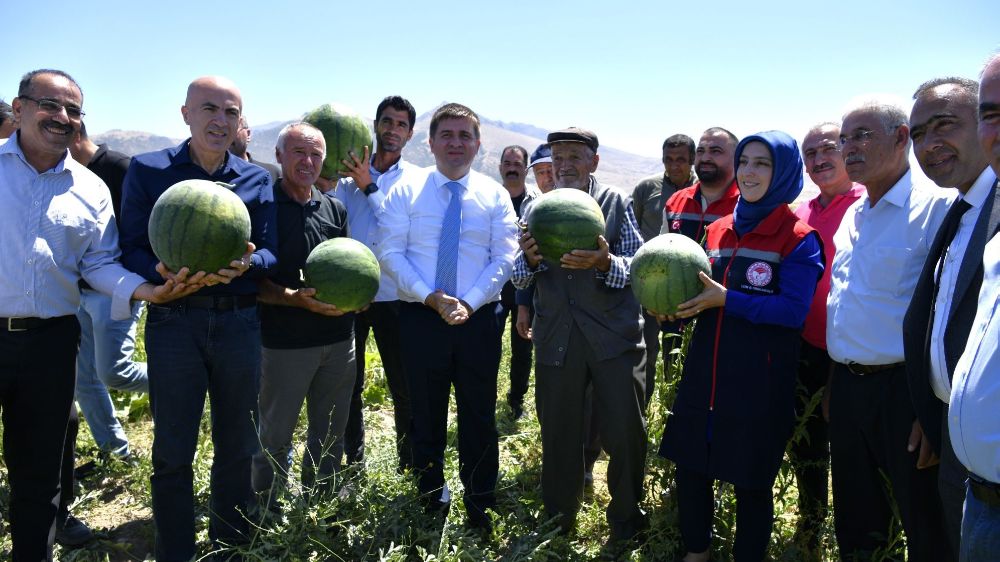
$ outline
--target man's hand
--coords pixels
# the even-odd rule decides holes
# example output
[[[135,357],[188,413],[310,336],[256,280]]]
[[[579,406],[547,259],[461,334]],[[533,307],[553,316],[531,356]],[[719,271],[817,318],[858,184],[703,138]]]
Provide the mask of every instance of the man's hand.
[[[923,431],[919,420],[914,420],[907,444],[907,451],[912,453],[919,449],[916,466],[919,470],[931,467],[939,463],[939,459],[934,452],[932,447]]]
[[[520,235],[518,242],[521,249],[524,254],[527,264],[532,269],[536,269],[544,257],[539,253],[537,244],[530,231],[524,230]]]
[[[255,245],[248,241],[247,244],[247,252],[238,260],[234,260],[230,263],[230,267],[222,269],[215,273],[210,273],[205,276],[205,284],[209,286],[220,283],[228,284],[234,279],[240,276],[250,268],[252,255],[255,250]]]
[[[471,311],[467,304],[454,297],[446,294],[442,290],[438,290],[430,294],[425,299],[424,304],[433,309],[439,314],[444,321],[450,325],[458,325],[466,322],[471,314]]]
[[[530,308],[525,305],[518,305],[515,327],[518,333],[523,339],[530,340],[532,339],[531,319]]]
[[[673,321],[680,319],[690,318],[707,309],[721,307],[725,305],[727,289],[702,271],[699,271],[699,278],[705,288],[701,293],[692,299],[678,305],[678,309],[676,314],[667,316],[668,320]]]
[[[341,160],[348,170],[344,175],[353,179],[359,191],[363,191],[369,184],[373,183],[370,172],[370,158],[369,147],[365,145],[363,159],[359,159],[352,151],[348,153],[348,158]]]
[[[611,259],[609,251],[609,246],[605,238],[599,235],[597,238],[598,244],[598,250],[587,250],[575,249],[560,258],[560,263],[562,267],[569,269],[583,270],[592,268],[604,273],[608,272],[611,264]]]
[[[337,317],[347,313],[339,309],[334,305],[322,302],[314,298],[316,291],[314,288],[301,288],[292,292],[289,296],[293,305],[310,311],[322,315]]]
[[[150,283],[145,283],[139,286],[133,293],[133,299],[143,300],[156,304],[163,304],[190,295],[203,287],[205,274],[201,272],[191,275],[187,267],[183,267],[179,272],[172,272],[161,261],[156,265],[156,270],[166,281],[161,285],[154,285]]]

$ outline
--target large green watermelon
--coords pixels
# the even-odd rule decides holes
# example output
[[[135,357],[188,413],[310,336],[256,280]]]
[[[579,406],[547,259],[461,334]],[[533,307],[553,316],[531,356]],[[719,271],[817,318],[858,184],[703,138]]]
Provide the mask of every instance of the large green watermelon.
[[[643,307],[656,314],[672,315],[676,313],[678,305],[697,296],[705,288],[698,275],[699,270],[711,276],[711,268],[706,253],[700,245],[685,235],[674,233],[667,233],[655,237],[643,244],[632,259],[630,273],[632,290]]]
[[[375,296],[379,288],[380,268],[377,259],[366,245],[350,238],[341,237],[324,241],[313,249],[307,258],[304,269],[304,279],[306,286],[316,289],[315,299],[331,304],[344,311],[356,311],[369,304]]]
[[[246,252],[251,232],[250,218],[246,205],[226,184],[194,179],[181,181],[167,189],[154,203],[148,226],[148,234],[154,255],[172,271],[177,272],[183,267],[188,267],[192,273],[202,271],[213,273],[230,266],[230,262],[241,258]]]
[[[372,137],[366,121],[348,108],[335,104],[325,104],[304,115],[303,120],[319,129],[324,135],[327,151],[321,172],[323,178],[334,179],[348,171],[342,160],[349,159],[348,153],[353,151],[359,160],[364,157],[365,146],[372,147]]]
[[[603,212],[595,200],[586,192],[571,188],[560,188],[546,193],[532,202],[527,219],[528,228],[536,242],[543,258],[553,264],[558,264],[561,257],[575,249],[594,250],[598,248],[597,237],[605,233],[605,222]]]

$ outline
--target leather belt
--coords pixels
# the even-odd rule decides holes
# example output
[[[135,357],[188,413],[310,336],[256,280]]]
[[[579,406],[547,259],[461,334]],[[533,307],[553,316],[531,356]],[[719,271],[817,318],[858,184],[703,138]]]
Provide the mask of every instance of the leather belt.
[[[30,317],[0,317],[0,331],[11,332],[19,332],[37,329],[47,325],[61,318],[61,317],[46,318]]]
[[[236,295],[234,296],[189,296],[177,301],[178,305],[194,308],[220,310],[232,310],[250,307],[257,305],[257,299],[256,295]]]
[[[849,362],[844,364],[848,371],[855,375],[868,375],[880,372],[903,367],[906,363],[900,362],[888,364],[876,365],[866,365],[853,362]]]
[[[1000,484],[990,482],[970,473],[969,478],[969,482],[970,490],[975,498],[993,508],[1000,508]]]

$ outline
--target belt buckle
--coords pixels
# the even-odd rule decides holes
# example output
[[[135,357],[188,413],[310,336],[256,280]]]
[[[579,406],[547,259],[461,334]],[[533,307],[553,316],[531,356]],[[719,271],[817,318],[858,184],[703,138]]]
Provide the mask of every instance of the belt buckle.
[[[850,362],[845,365],[850,373],[857,376],[860,376],[865,374],[863,371],[855,369],[855,365],[860,366],[860,364],[854,362]]]
[[[17,318],[7,317],[7,332],[20,332],[27,331],[26,327],[22,328],[18,328],[14,327],[13,320],[21,320],[21,318]]]

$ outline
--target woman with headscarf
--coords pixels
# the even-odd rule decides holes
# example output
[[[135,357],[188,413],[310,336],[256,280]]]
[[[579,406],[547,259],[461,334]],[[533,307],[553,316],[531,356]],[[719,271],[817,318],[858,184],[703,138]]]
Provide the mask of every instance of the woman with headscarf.
[[[773,487],[794,423],[795,382],[801,332],[824,261],[821,240],[812,228],[797,219],[788,206],[803,189],[803,164],[795,140],[785,133],[769,130],[741,140],[734,155],[740,196],[734,213],[708,226],[705,245],[712,267],[712,277],[699,273],[705,288],[696,298],[681,304],[674,319],[699,316],[671,415],[666,426],[659,453],[676,463],[677,494],[681,532],[686,551],[683,561],[697,562],[709,559],[714,505],[713,482],[720,480],[734,484],[737,504],[736,531],[733,558],[738,561],[764,560],[773,524]]]

